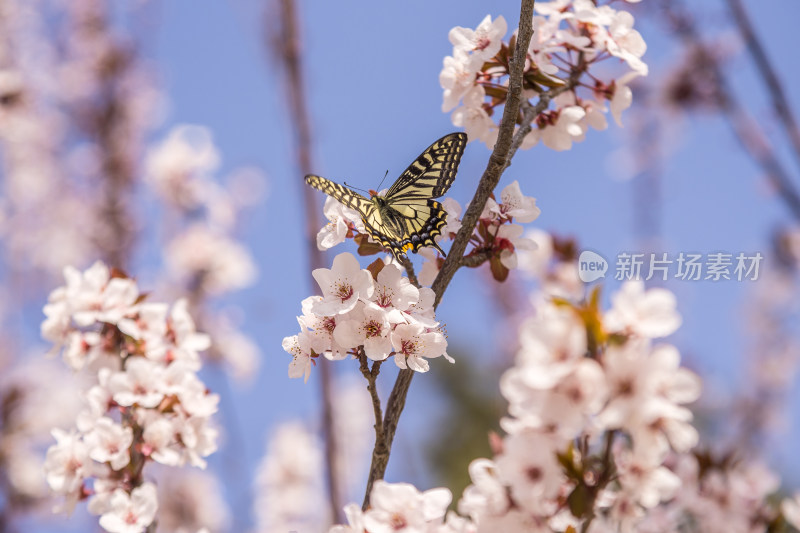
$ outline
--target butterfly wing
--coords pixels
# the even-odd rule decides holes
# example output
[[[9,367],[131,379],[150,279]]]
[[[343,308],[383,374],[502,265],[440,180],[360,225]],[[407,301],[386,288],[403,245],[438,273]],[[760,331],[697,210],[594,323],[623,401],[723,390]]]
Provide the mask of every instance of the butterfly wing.
[[[432,246],[445,255],[434,239],[446,224],[446,213],[441,204],[433,199],[443,195],[449,189],[455,178],[460,160],[467,142],[467,135],[460,132],[446,135],[432,144],[403,172],[384,197],[388,207],[382,217],[393,227],[396,238],[388,246],[396,256],[403,255],[410,250],[415,252],[422,246]]]
[[[344,205],[359,212],[363,218],[366,214],[368,210],[372,209],[372,203],[368,199],[351,189],[316,175],[308,175],[304,177],[307,184],[317,189],[334,198]]]
[[[382,207],[349,188],[315,175],[306,175],[305,182],[331,196],[346,206],[356,210],[360,213],[366,229],[375,241],[391,251],[397,259],[404,258],[408,250],[416,252],[421,246],[432,246],[445,255],[434,239],[446,224],[446,213],[441,204],[433,199],[442,196],[454,181],[459,163],[468,137],[463,133],[452,133],[441,138],[428,147],[400,176],[382,199]]]
[[[438,198],[446,192],[454,181],[460,160],[467,142],[467,134],[460,132],[449,134],[436,141],[419,155],[415,161],[404,171],[388,191],[385,197],[388,202],[396,202],[406,198]]]

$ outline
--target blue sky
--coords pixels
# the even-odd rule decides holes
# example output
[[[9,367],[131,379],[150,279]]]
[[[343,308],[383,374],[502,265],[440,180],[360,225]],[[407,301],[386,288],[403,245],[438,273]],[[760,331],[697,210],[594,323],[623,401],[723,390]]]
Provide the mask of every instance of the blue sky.
[[[231,299],[245,310],[245,330],[256,339],[263,353],[260,372],[252,387],[222,390],[224,415],[234,413],[243,436],[224,465],[235,455],[239,471],[251,473],[263,450],[264,438],[276,423],[296,417],[315,425],[319,414],[316,376],[307,385],[287,378],[288,355],[281,350],[281,338],[296,333],[301,300],[317,289],[309,286],[301,238],[303,213],[299,199],[300,175],[293,165],[291,127],[283,99],[279,65],[265,48],[263,3],[252,0],[205,2],[201,8],[194,0],[173,0],[148,6],[154,39],[142,43],[168,99],[162,131],[180,122],[210,126],[223,156],[223,172],[243,165],[260,167],[269,179],[269,193],[263,203],[244,217],[241,234],[255,254],[261,272],[258,284]],[[454,25],[473,27],[487,14],[504,15],[513,29],[519,14],[517,1],[413,0],[401,2],[302,2],[301,15],[317,174],[373,189],[386,172],[396,177],[427,144],[456,128],[441,110],[442,92],[437,81],[443,57],[452,51],[446,35]],[[661,178],[661,241],[658,252],[766,251],[770,230],[790,220],[782,206],[769,192],[760,173],[718,117],[700,114],[683,118],[673,155],[666,160]],[[543,214],[530,226],[577,237],[582,245],[610,257],[621,251],[639,250],[633,204],[639,200],[633,182],[616,180],[609,171],[609,154],[621,147],[625,135],[613,124],[607,132],[590,132],[586,141],[560,154],[539,146],[518,154],[500,186],[518,179],[525,193],[536,197]],[[685,324],[673,338],[689,364],[710,379],[732,389],[747,378],[740,374],[744,343],[742,311],[748,284],[732,282],[674,282],[667,285],[676,292]],[[454,345],[467,346],[487,365],[496,355],[497,330],[484,274],[473,271],[459,271],[438,312]],[[784,1],[778,9],[752,13],[796,108],[800,108],[795,48],[786,45],[800,14],[800,4]],[[429,393],[416,382],[398,433],[398,455],[394,457],[389,477],[426,483],[404,468],[422,460],[405,452],[417,441],[410,429],[423,426]],[[468,201],[490,154],[484,144],[469,144],[450,195],[463,204]],[[752,108],[768,118],[769,111],[745,54],[732,59],[737,93],[748,95]],[[649,20],[639,27],[650,46],[646,59],[654,76],[664,76],[664,67],[674,55]],[[725,14],[721,1],[691,2],[704,10],[704,21],[718,28]],[[774,463],[782,465],[791,482],[800,472],[785,449],[776,448]],[[389,390],[396,370],[390,369],[378,387]],[[446,363],[435,360],[432,372],[447,372]],[[233,497],[242,505],[242,490],[235,488]],[[340,362],[338,371],[355,371]],[[767,129],[776,134],[776,125],[767,123]]]

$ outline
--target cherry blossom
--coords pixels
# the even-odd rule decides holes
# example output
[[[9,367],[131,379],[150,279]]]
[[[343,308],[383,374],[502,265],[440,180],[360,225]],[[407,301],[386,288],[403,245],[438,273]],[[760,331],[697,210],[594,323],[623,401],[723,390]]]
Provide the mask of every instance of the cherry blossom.
[[[501,204],[494,203],[493,211],[499,215],[515,219],[520,223],[529,223],[534,221],[540,215],[541,211],[536,205],[536,199],[522,194],[518,181],[515,180],[501,190]]]
[[[155,485],[151,483],[145,483],[129,493],[121,489],[115,490],[109,502],[110,509],[100,517],[100,525],[107,531],[111,533],[140,533],[154,520],[157,508],[157,493]]]
[[[599,3],[588,0],[560,0],[556,2],[538,2],[534,7],[534,33],[526,57],[523,93],[529,104],[547,89],[568,85],[568,91],[548,100],[548,105],[533,120],[533,128],[523,141],[522,148],[529,149],[540,141],[549,148],[560,151],[571,149],[573,142],[582,142],[589,127],[599,130],[607,128],[606,113],[610,110],[619,125],[620,112],[630,105],[631,91],[626,85],[632,76],[647,76],[648,68],[642,59],[647,47],[641,35],[634,27],[634,17],[627,11],[613,7],[611,2]],[[496,140],[498,107],[504,104],[508,87],[509,61],[511,41],[506,43],[501,40],[507,28],[500,16],[494,23],[488,15],[475,30],[459,27],[453,28],[449,34],[454,54],[445,58],[440,76],[440,84],[444,90],[443,113],[453,110],[451,118],[454,125],[464,127],[471,141],[478,139],[491,148]],[[619,58],[623,70],[618,74],[601,69],[600,63],[609,56]],[[592,91],[600,99],[596,101],[584,96]],[[612,102],[608,108],[604,103],[605,99]]]
[[[317,234],[317,245],[320,250],[325,250],[343,242],[352,228],[362,233],[365,232],[361,218],[357,211],[347,207],[332,197],[328,196],[324,204],[323,213],[329,221]]]
[[[469,28],[455,27],[449,31],[449,40],[454,46],[454,53],[459,55],[468,53],[469,63],[475,71],[499,51],[501,46],[501,40],[507,31],[507,24],[503,16],[499,16],[493,22],[488,14],[479,24],[475,30]]]
[[[78,415],[72,432],[52,430],[57,443],[48,449],[45,473],[51,489],[65,498],[64,509],[69,510],[81,499],[87,499],[90,513],[101,515],[100,524],[108,531],[141,531],[153,521],[157,506],[154,486],[131,476],[131,464],[141,473],[148,462],[153,461],[172,466],[190,465],[205,467],[205,457],[216,451],[218,432],[209,421],[218,408],[218,397],[210,393],[195,373],[200,367],[199,352],[209,346],[208,337],[196,331],[185,301],[179,301],[171,310],[164,304],[147,302],[132,280],[97,263],[85,272],[65,269],[66,286],[53,290],[47,307],[43,333],[56,342],[58,351],[62,338],[69,339],[63,355],[73,369],[83,372],[89,385],[85,395],[86,405]]]
[[[133,440],[133,435],[131,427],[123,427],[107,417],[103,417],[96,421],[92,430],[85,436],[84,441],[90,450],[89,457],[99,463],[108,463],[113,470],[119,470],[130,462],[129,449]]]
[[[293,356],[289,371],[290,377],[303,377],[306,381],[318,354],[330,360],[341,360],[364,355],[374,361],[382,361],[392,355],[397,366],[423,372],[430,368],[424,359],[443,355],[452,362],[445,352],[447,344],[433,313],[434,294],[431,288],[413,286],[393,262],[376,261],[368,270],[361,270],[355,258],[348,252],[335,257],[332,269],[316,269],[314,274],[325,296],[312,296],[302,301],[303,316],[297,318],[302,329],[300,333],[283,339],[283,348]]]
[[[447,489],[441,488],[432,489],[421,493],[412,485],[405,483],[397,483],[391,484],[384,481],[377,480],[370,495],[370,507],[363,516],[363,522],[366,529],[372,533],[390,533],[396,531],[405,531],[409,533],[424,533],[430,530],[428,525],[432,522],[440,523],[444,517],[448,506],[452,499],[452,494]]]
[[[643,281],[629,281],[622,285],[621,290],[612,297],[613,307],[606,315],[605,322],[609,331],[626,333],[637,336],[650,338],[665,337],[677,330],[681,322],[681,318],[676,309],[676,299],[672,293],[664,289],[655,288],[645,291]]]
[[[282,344],[283,348],[292,355],[293,359],[289,366],[289,377],[294,378],[302,376],[307,383],[311,371],[312,359],[316,352],[314,349],[315,342],[310,333],[304,331],[296,335],[284,338]]]
[[[334,337],[341,346],[358,346],[363,345],[365,355],[371,359],[377,361],[386,359],[392,350],[392,344],[387,333],[390,327],[387,315],[383,310],[369,307],[360,302],[353,310],[344,321],[338,324],[334,332]]]
[[[320,501],[326,498],[320,474],[323,468],[323,451],[321,441],[301,423],[295,421],[282,424],[273,431],[267,446],[267,451],[258,468],[255,481],[256,497],[254,508],[258,531],[322,531],[326,518],[318,505],[309,507],[308,502]]]
[[[418,372],[427,372],[430,364],[424,359],[444,356],[448,361],[454,362],[445,352],[448,343],[440,332],[426,332],[425,327],[420,324],[400,324],[391,332],[391,343],[395,350],[395,362],[401,368],[410,368]]]
[[[369,272],[360,269],[358,262],[352,254],[348,253],[336,255],[331,269],[320,268],[313,271],[312,275],[319,285],[323,293],[323,299],[312,304],[312,312],[325,316],[331,316],[346,313],[352,310],[360,299],[370,299],[374,290],[374,284]]]

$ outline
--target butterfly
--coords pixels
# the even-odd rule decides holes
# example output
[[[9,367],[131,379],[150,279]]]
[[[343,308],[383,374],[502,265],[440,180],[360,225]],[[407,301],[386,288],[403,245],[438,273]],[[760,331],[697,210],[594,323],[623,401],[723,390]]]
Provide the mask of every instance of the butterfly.
[[[446,135],[432,144],[415,159],[382,197],[371,189],[369,199],[347,187],[315,175],[304,176],[306,183],[334,198],[344,205],[357,211],[360,215],[368,233],[399,260],[407,258],[406,252],[410,250],[416,253],[421,246],[432,246],[445,256],[444,252],[435,241],[434,237],[440,235],[445,224],[447,215],[441,204],[433,199],[443,196],[454,181],[467,140],[466,133],[457,132]]]

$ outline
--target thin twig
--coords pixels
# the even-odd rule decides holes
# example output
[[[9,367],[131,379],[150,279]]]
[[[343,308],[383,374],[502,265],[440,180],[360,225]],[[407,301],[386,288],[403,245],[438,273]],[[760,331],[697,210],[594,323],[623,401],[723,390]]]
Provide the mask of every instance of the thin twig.
[[[295,152],[297,168],[301,171],[295,182],[300,189],[305,209],[301,211],[305,226],[307,256],[312,270],[324,267],[324,257],[316,245],[316,234],[321,226],[318,207],[313,190],[305,185],[302,176],[311,172],[313,168],[311,149],[312,145],[310,119],[306,99],[306,88],[301,57],[301,37],[297,19],[295,0],[278,0],[280,26],[274,34],[273,49],[281,60],[286,73],[284,81],[285,87],[285,95],[289,103],[290,121],[295,133]],[[325,442],[326,474],[331,516],[339,523],[342,516],[342,503],[340,499],[339,486],[335,464],[338,457],[338,444],[336,439],[333,408],[333,378],[330,365],[322,364],[320,368],[320,383],[322,398],[322,423]],[[274,23],[274,18],[268,15],[267,23]]]
[[[534,0],[522,0],[521,4],[519,30],[515,51],[510,64],[508,96],[499,128],[497,141],[474,197],[462,220],[462,225],[432,287],[436,295],[434,307],[437,307],[446,288],[459,266],[474,228],[485,205],[505,169],[510,163],[509,157],[515,125],[519,110],[523,82],[522,78],[527,51],[533,32],[533,12]],[[385,472],[393,440],[414,372],[409,369],[403,369],[399,373],[387,403],[384,419],[384,440],[386,447],[386,455],[371,465],[368,481],[368,488],[365,500],[369,495],[369,490],[376,479],[382,479]]]
[[[665,16],[660,18],[672,26],[674,32],[688,44],[707,55],[707,68],[710,68],[717,85],[718,103],[720,109],[730,124],[736,138],[754,160],[761,166],[769,180],[775,188],[779,197],[786,205],[794,217],[800,221],[800,193],[767,141],[757,121],[749,115],[731,90],[723,71],[715,57],[707,48],[700,35],[691,16],[681,4],[675,0],[662,0],[661,7]]]
[[[414,287],[420,288],[419,282],[416,276],[413,264],[407,257],[403,257],[400,261],[406,271],[409,280]]]
[[[372,402],[375,421],[374,427],[375,433],[375,445],[373,450],[372,463],[374,464],[382,460],[384,456],[388,456],[388,449],[386,445],[384,437],[383,416],[380,399],[377,390],[377,379],[382,361],[375,361],[371,370],[368,365],[368,359],[365,354],[363,349],[360,349],[358,357],[362,374],[368,382],[368,390],[370,394]],[[369,503],[369,496],[372,486],[368,481],[368,485],[362,507],[365,511]]]
[[[487,261],[491,259],[492,254],[488,251],[483,251],[479,252],[473,252],[466,256],[462,257],[459,266],[462,267],[474,268],[481,265]]]
[[[764,81],[771,97],[774,110],[786,133],[791,143],[796,160],[800,165],[800,129],[796,121],[790,104],[775,70],[772,65],[760,40],[756,34],[749,17],[742,4],[741,0],[726,0],[741,34]]]

